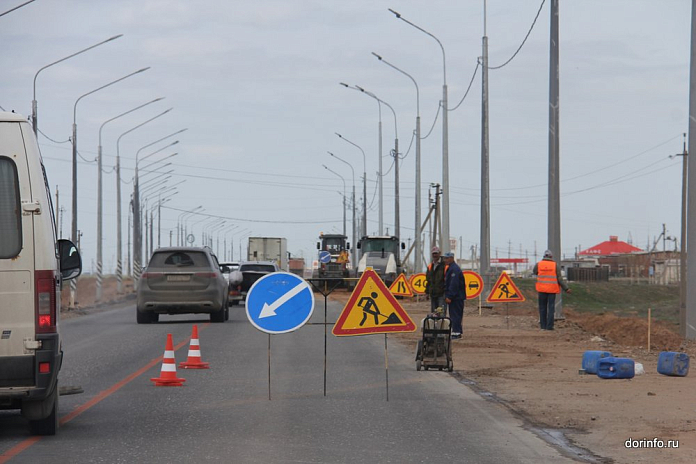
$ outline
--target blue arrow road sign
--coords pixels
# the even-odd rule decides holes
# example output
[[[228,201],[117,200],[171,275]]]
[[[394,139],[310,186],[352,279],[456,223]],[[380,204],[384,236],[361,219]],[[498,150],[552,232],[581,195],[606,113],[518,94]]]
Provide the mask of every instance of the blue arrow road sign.
[[[331,255],[329,251],[321,251],[319,254],[319,261],[322,263],[329,263],[331,259]]]
[[[314,308],[314,295],[307,282],[295,274],[284,272],[276,272],[263,277],[253,284],[247,295],[246,302],[246,312],[249,320],[258,330],[271,334],[287,333],[296,330],[307,322],[311,316]]]

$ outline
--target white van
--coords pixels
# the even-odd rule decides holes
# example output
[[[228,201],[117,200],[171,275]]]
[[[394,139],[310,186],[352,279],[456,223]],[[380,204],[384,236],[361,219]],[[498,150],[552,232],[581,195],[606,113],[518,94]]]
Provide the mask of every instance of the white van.
[[[54,435],[58,426],[58,374],[62,361],[61,341],[59,336],[60,292],[62,281],[77,277],[81,271],[81,259],[77,248],[69,240],[57,240],[52,203],[43,165],[32,127],[24,117],[14,114],[0,111],[0,409],[21,409],[22,415],[28,420],[32,434]]]

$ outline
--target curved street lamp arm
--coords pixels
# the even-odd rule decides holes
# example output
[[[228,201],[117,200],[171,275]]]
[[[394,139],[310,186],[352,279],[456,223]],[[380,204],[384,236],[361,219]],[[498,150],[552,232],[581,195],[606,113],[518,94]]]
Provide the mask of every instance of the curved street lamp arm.
[[[74,118],[73,122],[76,123],[76,109],[77,105],[81,99],[98,91],[117,83],[130,77],[150,69],[150,67],[146,67],[115,80],[110,82],[79,97],[76,101],[74,105]]]
[[[33,84],[33,93],[34,101],[36,98],[36,80],[40,72],[47,68],[73,57],[90,50],[96,47],[111,41],[119,38],[123,36],[123,34],[119,34],[82,50],[56,61],[49,64],[43,67],[38,70],[34,77]]]
[[[402,17],[401,14],[391,9],[387,9],[396,16],[397,19],[400,19],[415,28],[426,34],[436,40],[440,47],[442,52],[443,60],[443,75],[444,83],[446,86],[446,64],[445,51],[444,47],[438,38],[431,33],[411,22]]]
[[[408,77],[414,84],[416,88],[417,98],[417,116],[420,116],[419,101],[419,87],[415,79],[409,74],[394,65],[383,59],[383,57],[379,55],[374,52],[371,53],[380,61],[399,72]]]

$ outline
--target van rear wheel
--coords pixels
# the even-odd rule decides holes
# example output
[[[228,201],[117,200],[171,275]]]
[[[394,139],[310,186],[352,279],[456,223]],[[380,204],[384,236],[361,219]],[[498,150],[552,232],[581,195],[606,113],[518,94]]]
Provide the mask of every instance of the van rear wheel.
[[[53,401],[53,407],[50,413],[46,418],[37,420],[30,420],[29,425],[32,435],[51,436],[55,435],[59,426],[58,415],[58,398],[59,398],[57,385],[51,396],[43,401]]]

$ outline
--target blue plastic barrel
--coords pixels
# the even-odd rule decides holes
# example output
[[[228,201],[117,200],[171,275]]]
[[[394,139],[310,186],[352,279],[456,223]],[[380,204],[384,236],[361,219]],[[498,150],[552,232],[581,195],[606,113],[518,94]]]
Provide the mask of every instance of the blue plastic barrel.
[[[683,377],[687,375],[689,370],[689,357],[686,353],[670,352],[660,352],[658,359],[657,371],[661,374],[669,376],[678,376]]]
[[[598,365],[597,374],[600,378],[609,379],[629,379],[634,377],[635,373],[635,365],[634,360],[627,358],[608,357],[600,359]]]
[[[612,356],[612,352],[604,351],[589,350],[584,352],[582,359],[582,368],[586,373],[591,374],[597,374],[598,363],[600,359],[610,357]]]

